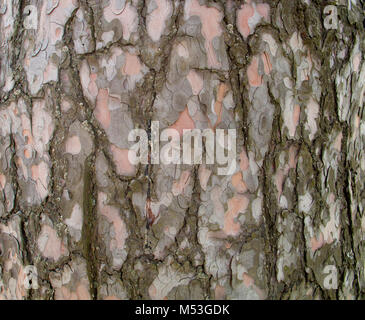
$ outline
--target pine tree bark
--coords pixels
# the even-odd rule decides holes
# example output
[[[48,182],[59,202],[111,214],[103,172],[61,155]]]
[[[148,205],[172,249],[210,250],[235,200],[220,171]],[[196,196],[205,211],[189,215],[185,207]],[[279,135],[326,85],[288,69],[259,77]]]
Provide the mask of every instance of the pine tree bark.
[[[178,1],[162,0],[3,0],[0,6],[0,299],[363,299],[365,291],[365,215],[364,211],[365,143],[364,103],[365,81],[364,1],[279,0],[221,1],[195,0]],[[133,143],[128,141],[128,133],[135,128],[145,129],[151,136],[151,121],[159,121],[159,131],[170,127],[177,129],[237,129],[237,169],[230,175],[219,175],[220,164],[132,165],[127,156]]]

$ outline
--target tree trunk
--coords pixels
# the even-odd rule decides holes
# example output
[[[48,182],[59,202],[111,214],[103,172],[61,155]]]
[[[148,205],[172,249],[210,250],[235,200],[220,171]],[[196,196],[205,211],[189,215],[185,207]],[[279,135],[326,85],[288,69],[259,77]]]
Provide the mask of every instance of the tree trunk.
[[[0,99],[0,299],[362,299],[365,293],[365,152],[364,92],[365,88],[364,2],[359,0],[328,1],[312,0],[230,0],[226,1],[180,0],[2,0],[0,7]],[[149,138],[148,157],[157,149],[151,137],[167,128],[176,129],[182,137],[183,129],[236,130],[236,168],[223,175],[218,153],[211,164],[204,161],[210,146],[203,144],[203,162],[195,164],[131,163],[128,156],[135,142],[127,140],[134,128],[144,129]]]

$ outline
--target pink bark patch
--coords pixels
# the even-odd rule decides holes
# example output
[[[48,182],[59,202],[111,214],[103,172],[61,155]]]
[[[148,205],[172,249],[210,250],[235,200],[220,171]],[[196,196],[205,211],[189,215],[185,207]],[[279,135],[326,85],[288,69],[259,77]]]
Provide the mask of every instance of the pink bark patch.
[[[6,182],[6,178],[5,175],[1,174],[0,175],[0,185],[1,189],[4,189],[5,187]]]
[[[243,149],[240,155],[240,168],[242,171],[246,171],[249,167],[249,160],[247,156],[246,150],[244,149]]]
[[[49,169],[48,165],[44,162],[43,161],[37,165],[33,165],[31,168],[31,172],[32,178],[36,183],[36,188],[37,192],[41,199],[42,200],[43,200],[47,197],[48,193],[48,182],[47,182],[49,174]]]
[[[361,60],[361,53],[356,53],[358,54],[354,55],[352,63],[353,63],[353,71],[358,73],[360,64]]]
[[[250,287],[254,285],[254,279],[251,277],[245,272],[244,272],[242,276],[244,285],[247,287]]]
[[[289,134],[292,136],[294,136],[296,131],[296,129],[299,123],[300,115],[300,106],[296,104],[294,107],[293,112],[293,125],[289,127]]]
[[[90,300],[91,298],[88,290],[86,286],[80,283],[77,287],[75,292],[69,290],[67,287],[63,286],[61,288],[57,288],[55,294],[55,299],[58,300]]]
[[[119,210],[113,206],[105,205],[107,198],[106,194],[99,192],[98,197],[98,207],[101,214],[106,217],[109,222],[113,224],[114,230],[114,239],[110,243],[110,250],[123,249],[125,245],[125,241],[128,235],[125,224],[121,218],[119,214]]]
[[[185,7],[187,16],[197,16],[200,18],[202,26],[202,34],[205,39],[205,48],[207,53],[208,61],[208,67],[218,68],[222,65],[218,61],[214,50],[212,42],[215,37],[219,37],[222,33],[220,23],[224,15],[217,9],[212,7],[210,8],[206,6],[201,6],[197,0],[188,0]]]
[[[106,89],[99,89],[99,92],[97,96],[96,103],[96,107],[94,111],[94,114],[96,118],[99,122],[105,131],[108,129],[110,125],[111,119],[110,111],[108,106],[109,98],[108,90]]]
[[[25,166],[23,161],[22,158],[18,157],[16,159],[16,164],[18,168],[20,168],[25,180],[28,180],[28,171],[26,166]]]
[[[23,128],[22,134],[24,138],[26,144],[30,146],[33,146],[33,137],[31,131],[31,124],[29,118],[23,114],[21,116],[22,129]]]
[[[221,83],[218,88],[217,99],[217,100],[214,105],[214,113],[215,113],[217,117],[217,121],[216,122],[212,127],[214,130],[221,121],[222,117],[222,103],[225,96],[228,90],[228,86],[224,83]]]
[[[193,120],[189,114],[188,109],[187,107],[186,107],[183,112],[181,112],[179,117],[176,122],[172,125],[169,127],[172,129],[174,129],[178,131],[180,136],[184,135],[183,134],[183,130],[186,129],[195,129],[195,124]]]
[[[298,156],[297,158],[298,152],[298,148],[296,146],[292,145],[289,149],[289,160],[288,165],[289,163],[289,169],[295,169],[297,164]]]
[[[322,231],[318,240],[317,239],[316,237],[311,238],[311,248],[313,253],[317,250],[321,248],[324,244],[324,237]]]
[[[172,11],[171,4],[166,0],[154,0],[158,8],[155,9],[148,15],[146,23],[147,28],[147,32],[151,39],[155,42],[159,41],[164,29],[166,21],[171,15]]]
[[[88,87],[87,87],[90,94],[94,97],[96,97],[98,93],[98,88],[96,84],[97,74],[95,73],[91,73],[89,79]]]
[[[211,170],[207,169],[204,164],[199,167],[198,174],[198,175],[201,187],[204,191],[206,191],[207,185],[209,179],[211,174]]]
[[[247,187],[243,180],[243,177],[241,172],[237,172],[237,173],[233,175],[231,180],[232,182],[233,187],[235,188],[238,193],[244,193],[247,191]]]
[[[237,13],[237,17],[236,22],[237,28],[245,40],[248,36],[254,32],[256,26],[262,18],[268,22],[270,18],[269,14],[270,12],[270,5],[262,3],[256,5],[254,2],[248,1],[249,2],[241,6]]]
[[[132,32],[135,32],[137,28],[138,24],[138,15],[136,9],[129,3],[128,3],[122,13],[121,16],[120,20],[122,24],[123,32],[123,39],[125,40],[129,40]]]
[[[73,136],[69,138],[68,138],[65,145],[66,153],[71,153],[69,154],[75,155],[79,154],[81,151],[81,145],[80,138],[77,136]]]
[[[30,150],[26,148],[24,151],[24,155],[26,159],[30,159],[32,154],[31,150]]]
[[[20,266],[19,271],[17,277],[16,295],[18,300],[23,300],[26,294],[25,286],[24,285],[25,281],[27,281],[26,276],[27,276],[25,271],[22,266]]]
[[[264,72],[269,75],[272,70],[272,63],[271,65],[269,54],[268,56],[267,52],[263,52],[265,53],[262,53],[261,57],[263,61],[264,67]]]
[[[118,298],[119,297],[113,296],[108,296],[102,299],[105,300],[122,300]]]
[[[343,135],[341,131],[337,136],[334,143],[333,148],[339,152],[341,152],[342,141]]]
[[[248,197],[237,195],[232,198],[228,200],[228,210],[225,214],[224,221],[224,227],[223,232],[227,235],[235,236],[239,234],[240,230],[240,225],[237,221],[236,223],[235,220],[239,213],[244,213],[249,203]]]
[[[155,285],[151,284],[151,286],[150,286],[148,291],[149,293],[149,297],[150,295],[151,299],[155,300],[157,297],[157,287],[156,289]]]
[[[76,293],[78,298],[78,300],[90,300],[91,298],[88,290],[86,286],[82,284],[79,284],[76,289]]]
[[[270,7],[269,5],[264,3],[259,3],[256,8],[259,14],[267,21],[269,20]]]
[[[360,115],[356,115],[354,123],[355,123],[355,128],[358,129],[359,129],[361,120],[359,116]]]
[[[116,166],[117,172],[118,175],[127,176],[134,176],[136,173],[136,169],[134,165],[130,163],[129,159],[128,158],[129,149],[123,149],[119,148],[114,145],[111,145],[111,151],[113,155],[113,160]]]
[[[255,87],[261,86],[262,82],[262,77],[263,76],[259,75],[258,69],[259,65],[259,61],[258,57],[253,57],[251,62],[247,69],[247,73],[248,79],[250,86]]]
[[[215,299],[218,300],[224,300],[226,296],[224,287],[220,286],[221,285],[216,285],[215,290]]]
[[[136,9],[130,4],[132,3],[127,3],[123,10],[119,12],[114,10],[112,2],[104,9],[104,17],[108,23],[115,19],[119,20],[122,26],[123,34],[123,39],[128,41],[132,33],[136,31],[138,26],[138,15]]]
[[[54,229],[47,225],[43,225],[40,235],[37,242],[39,249],[44,257],[52,259],[56,262],[61,256],[69,254],[67,248],[65,247]]]
[[[43,77],[44,83],[46,83],[52,81],[57,81],[58,75],[58,67],[54,64],[55,63],[49,62],[43,73]]]
[[[194,70],[190,70],[187,76],[187,78],[191,86],[193,94],[196,95],[198,95],[201,91],[203,88],[203,80],[198,73]]]
[[[28,129],[24,129],[22,133],[25,141],[26,143],[27,144],[32,145],[33,143],[33,138],[30,130]]]
[[[123,74],[130,76],[138,75],[141,71],[142,66],[137,55],[131,54],[127,52],[125,54],[125,63],[122,70]]]
[[[286,175],[284,171],[284,170],[279,169],[276,173],[275,178],[275,184],[278,192],[278,196],[277,199],[279,200],[281,195],[282,195],[284,179],[285,179]]]
[[[57,288],[55,292],[55,300],[76,300],[76,298],[77,298],[75,294],[72,295],[70,291],[67,287],[63,286],[59,289]]]
[[[190,179],[190,176],[191,172],[187,170],[186,170],[181,173],[180,178],[179,180],[174,182],[172,186],[172,192],[174,196],[175,196],[179,195],[183,193],[185,188],[189,183]]]
[[[250,33],[250,29],[249,25],[248,20],[254,15],[255,11],[251,4],[245,4],[240,7],[242,8],[238,10],[237,17],[237,22],[236,20],[237,27],[242,36],[246,39],[249,35]]]

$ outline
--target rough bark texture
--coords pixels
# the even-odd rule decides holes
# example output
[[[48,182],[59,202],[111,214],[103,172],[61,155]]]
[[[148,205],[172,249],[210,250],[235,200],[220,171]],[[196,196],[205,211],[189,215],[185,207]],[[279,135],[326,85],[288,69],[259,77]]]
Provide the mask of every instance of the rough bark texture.
[[[365,79],[364,2],[358,1],[285,0],[217,1],[191,0],[1,0],[0,15],[0,299],[337,299],[362,299],[365,293],[365,207],[364,99]],[[128,161],[128,132],[135,127],[149,130],[151,120],[160,120],[160,129],[207,128],[237,129],[237,169],[231,176],[218,175],[218,165],[131,165]],[[338,29],[324,28],[326,5],[335,5],[338,11]],[[24,286],[28,265],[35,266],[38,274],[38,288]],[[326,285],[326,266],[336,269],[337,286],[330,288]]]

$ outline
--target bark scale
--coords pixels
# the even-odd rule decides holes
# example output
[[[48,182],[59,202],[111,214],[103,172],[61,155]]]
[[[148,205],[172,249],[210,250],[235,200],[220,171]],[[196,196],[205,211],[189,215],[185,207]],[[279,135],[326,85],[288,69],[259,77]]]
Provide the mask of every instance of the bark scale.
[[[365,81],[364,2],[360,1],[278,0],[225,1],[113,0],[4,0],[0,6],[0,299],[363,299],[365,291],[365,219],[364,208],[365,140],[364,103]],[[136,127],[151,132],[150,121],[159,121],[159,129],[237,129],[237,167],[231,175],[219,175],[220,164],[132,165],[127,158],[133,143],[128,141],[128,133]]]

